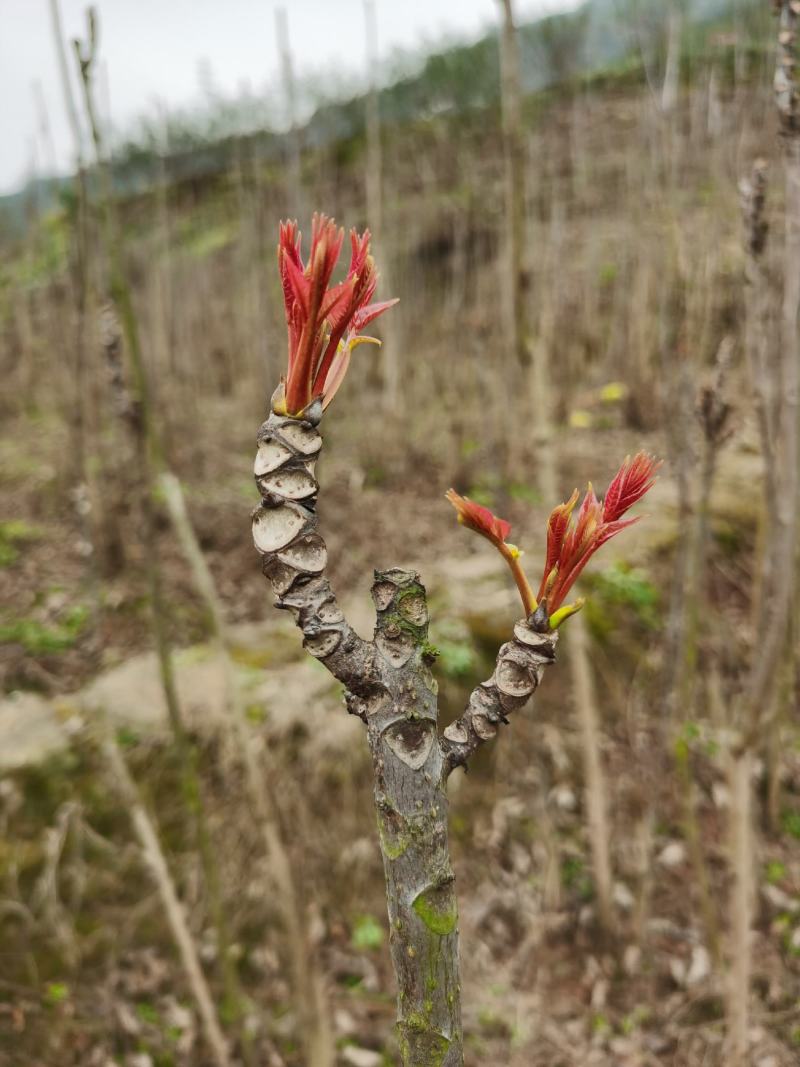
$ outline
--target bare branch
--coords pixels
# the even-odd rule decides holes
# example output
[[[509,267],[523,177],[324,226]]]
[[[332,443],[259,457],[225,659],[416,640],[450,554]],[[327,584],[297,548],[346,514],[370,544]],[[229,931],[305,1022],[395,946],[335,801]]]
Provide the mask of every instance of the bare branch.
[[[367,696],[378,680],[375,646],[360,637],[347,622],[326,576],[327,548],[318,530],[316,465],[322,446],[322,438],[317,427],[321,416],[321,403],[315,402],[301,419],[270,414],[259,430],[254,473],[263,500],[252,516],[253,539],[263,558],[262,568],[276,595],[276,606],[291,611],[304,636],[304,647],[353,693]]]
[[[446,728],[441,742],[445,758],[447,775],[457,766],[464,765],[483,743],[494,738],[500,724],[508,722],[507,715],[524,706],[539,686],[544,668],[554,662],[558,632],[539,632],[525,619],[515,625],[513,639],[502,646],[498,653],[495,670],[491,678],[474,689],[464,714]]]

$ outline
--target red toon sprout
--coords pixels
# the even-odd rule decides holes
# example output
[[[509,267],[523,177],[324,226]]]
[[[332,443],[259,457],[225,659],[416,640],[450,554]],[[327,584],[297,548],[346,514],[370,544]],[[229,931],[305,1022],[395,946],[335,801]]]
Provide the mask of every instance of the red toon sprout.
[[[603,519],[608,522],[618,519],[632,506],[647,493],[654,483],[656,473],[663,463],[644,452],[639,452],[633,458],[627,457],[609,487],[604,498]]]
[[[527,613],[534,612],[536,605],[532,590],[519,562],[521,553],[517,547],[506,542],[511,530],[509,522],[496,516],[488,509],[458,494],[451,488],[445,495],[457,512],[458,522],[489,540],[500,552],[510,567]]]
[[[622,519],[623,515],[652,488],[661,462],[641,451],[632,458],[627,457],[611,483],[603,501],[598,500],[590,483],[577,514],[573,514],[579,496],[576,489],[568,500],[554,508],[548,520],[545,563],[538,593],[535,599],[519,563],[520,550],[506,542],[511,526],[485,509],[449,490],[447,496],[458,512],[459,521],[490,540],[511,565],[527,614],[539,611],[553,630],[583,606],[583,599],[564,606],[564,600],[589,560],[600,547],[621,531],[637,522],[638,518]]]
[[[444,495],[457,511],[457,518],[459,523],[487,538],[495,547],[500,548],[505,542],[510,533],[511,527],[508,522],[494,515],[489,509],[478,504],[468,498],[461,496],[452,488]]]
[[[283,383],[283,393],[274,399],[275,411],[297,417],[314,399],[322,398],[323,408],[329,404],[343,381],[353,348],[363,342],[379,343],[376,339],[360,336],[360,331],[379,315],[398,301],[394,300],[370,304],[379,279],[373,259],[369,253],[370,234],[368,230],[360,235],[353,229],[350,234],[351,252],[350,264],[345,280],[331,287],[330,282],[342,248],[344,233],[328,216],[315,214],[312,223],[312,238],[308,261],[305,265],[301,255],[301,236],[296,222],[283,222],[280,227],[278,261],[283,290],[288,334],[288,370]]]
[[[641,451],[633,459],[627,457],[611,483],[602,504],[597,498],[590,483],[576,518],[571,514],[579,496],[576,490],[568,502],[553,510],[548,525],[548,551],[538,595],[539,602],[545,605],[553,628],[582,606],[582,602],[562,607],[565,598],[589,560],[600,547],[624,529],[639,521],[639,517],[624,520],[620,517],[648,492],[654,483],[654,476],[662,463]]]

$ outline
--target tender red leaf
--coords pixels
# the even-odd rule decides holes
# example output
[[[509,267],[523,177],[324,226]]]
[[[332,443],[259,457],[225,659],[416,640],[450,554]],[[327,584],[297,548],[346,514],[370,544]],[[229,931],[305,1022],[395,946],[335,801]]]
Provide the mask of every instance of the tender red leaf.
[[[485,537],[496,545],[502,544],[506,541],[511,529],[510,523],[496,516],[488,509],[465,497],[461,496],[451,488],[446,494],[447,498],[457,511],[460,523]]]
[[[352,319],[350,326],[351,331],[357,333],[364,329],[367,325],[387,310],[395,305],[399,302],[399,297],[386,301],[370,304],[356,311]]]
[[[661,462],[641,451],[633,459],[627,458],[613,480],[602,504],[598,501],[590,484],[575,518],[571,513],[575,498],[554,510],[548,524],[548,543],[545,564],[538,599],[546,595],[549,613],[556,612],[590,559],[603,545],[623,530],[639,521],[639,517],[624,519],[619,518],[652,487],[655,473]],[[552,573],[556,574],[549,589],[545,588]]]
[[[317,395],[324,395],[328,382],[333,391],[339,388],[350,358],[337,359],[340,341],[348,331],[348,342],[369,322],[391,306],[395,301],[370,305],[377,283],[377,270],[369,253],[370,235],[368,230],[359,235],[354,229],[350,234],[351,254],[346,280],[330,288],[331,278],[342,249],[345,233],[325,214],[314,214],[312,221],[311,247],[307,266],[303,265],[300,234],[296,222],[285,222],[280,225],[278,256],[288,330],[289,354],[285,394],[287,411],[294,414],[299,412]]]
[[[642,451],[631,458],[627,457],[609,486],[605,496],[603,517],[606,522],[614,521],[619,518],[647,493],[654,483],[656,473],[662,464],[653,457]]]

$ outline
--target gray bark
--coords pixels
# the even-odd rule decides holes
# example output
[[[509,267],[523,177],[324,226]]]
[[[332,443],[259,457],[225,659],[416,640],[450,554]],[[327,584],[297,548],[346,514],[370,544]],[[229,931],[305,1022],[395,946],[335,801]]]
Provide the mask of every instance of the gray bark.
[[[453,873],[449,858],[445,761],[437,736],[437,687],[430,668],[434,656],[427,642],[428,619],[425,592],[416,574],[398,570],[376,572],[372,593],[378,613],[374,642],[380,653],[383,692],[370,706],[362,705],[374,770],[374,794],[387,891],[392,959],[398,982],[398,1033],[403,1064],[457,1065],[463,1063],[458,956],[458,916]]]
[[[544,667],[554,661],[557,632],[539,632],[530,621],[522,620],[515,625],[513,639],[502,646],[498,654],[495,671],[490,679],[475,688],[463,715],[444,730],[442,745],[446,755],[448,772],[457,766],[465,764],[481,744],[494,738],[501,723],[507,723],[507,715],[525,705],[538,687]]]
[[[404,1067],[460,1067],[463,1063],[458,947],[458,911],[448,843],[447,777],[456,766],[463,765],[482,743],[492,739],[508,713],[521,707],[537,688],[544,667],[554,659],[556,634],[537,632],[546,622],[535,618],[517,623],[513,639],[501,648],[493,677],[476,688],[463,715],[438,736],[437,684],[430,669],[437,654],[428,642],[428,612],[424,588],[417,574],[398,569],[375,572],[372,596],[378,613],[373,641],[364,641],[347,622],[326,577],[327,550],[318,530],[316,464],[323,441],[317,429],[322,407],[317,401],[298,419],[271,414],[259,431],[255,475],[263,500],[253,514],[254,540],[280,608],[290,610],[303,633],[305,646],[346,688],[346,706],[365,723],[374,770],[374,794],[387,891],[391,954],[398,985],[397,1033]]]

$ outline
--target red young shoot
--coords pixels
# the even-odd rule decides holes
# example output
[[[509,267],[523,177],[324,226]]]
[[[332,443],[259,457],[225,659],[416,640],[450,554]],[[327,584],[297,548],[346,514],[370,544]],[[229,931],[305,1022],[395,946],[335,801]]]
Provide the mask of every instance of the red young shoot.
[[[623,515],[652,488],[661,462],[644,452],[639,452],[633,458],[627,457],[609,486],[604,501],[598,500],[590,483],[577,514],[573,514],[579,496],[577,488],[568,500],[554,508],[548,520],[545,562],[538,593],[535,598],[519,562],[520,552],[515,546],[505,543],[511,526],[482,507],[450,490],[446,495],[457,511],[459,522],[490,540],[509,563],[517,583],[526,612],[529,616],[538,610],[547,620],[550,629],[555,629],[583,606],[582,598],[565,606],[564,600],[589,560],[600,547],[621,531],[637,522],[638,518],[622,519]]]
[[[281,223],[278,250],[278,260],[283,290],[288,336],[288,369],[279,394],[273,401],[276,413],[298,417],[316,398],[322,398],[323,409],[331,402],[346,374],[353,348],[363,342],[381,343],[374,338],[360,336],[360,332],[375,318],[398,301],[371,303],[379,277],[369,251],[370,235],[368,230],[360,235],[353,229],[350,235],[351,257],[346,279],[331,288],[330,281],[339,258],[345,232],[323,213],[313,216],[311,248],[306,265],[301,257],[301,236],[296,222]]]
[[[451,488],[445,495],[456,510],[459,523],[482,535],[496,547],[508,564],[516,583],[527,615],[536,610],[536,601],[529,583],[520,563],[520,550],[506,541],[511,529],[510,524],[494,515],[490,510],[458,494]]]

